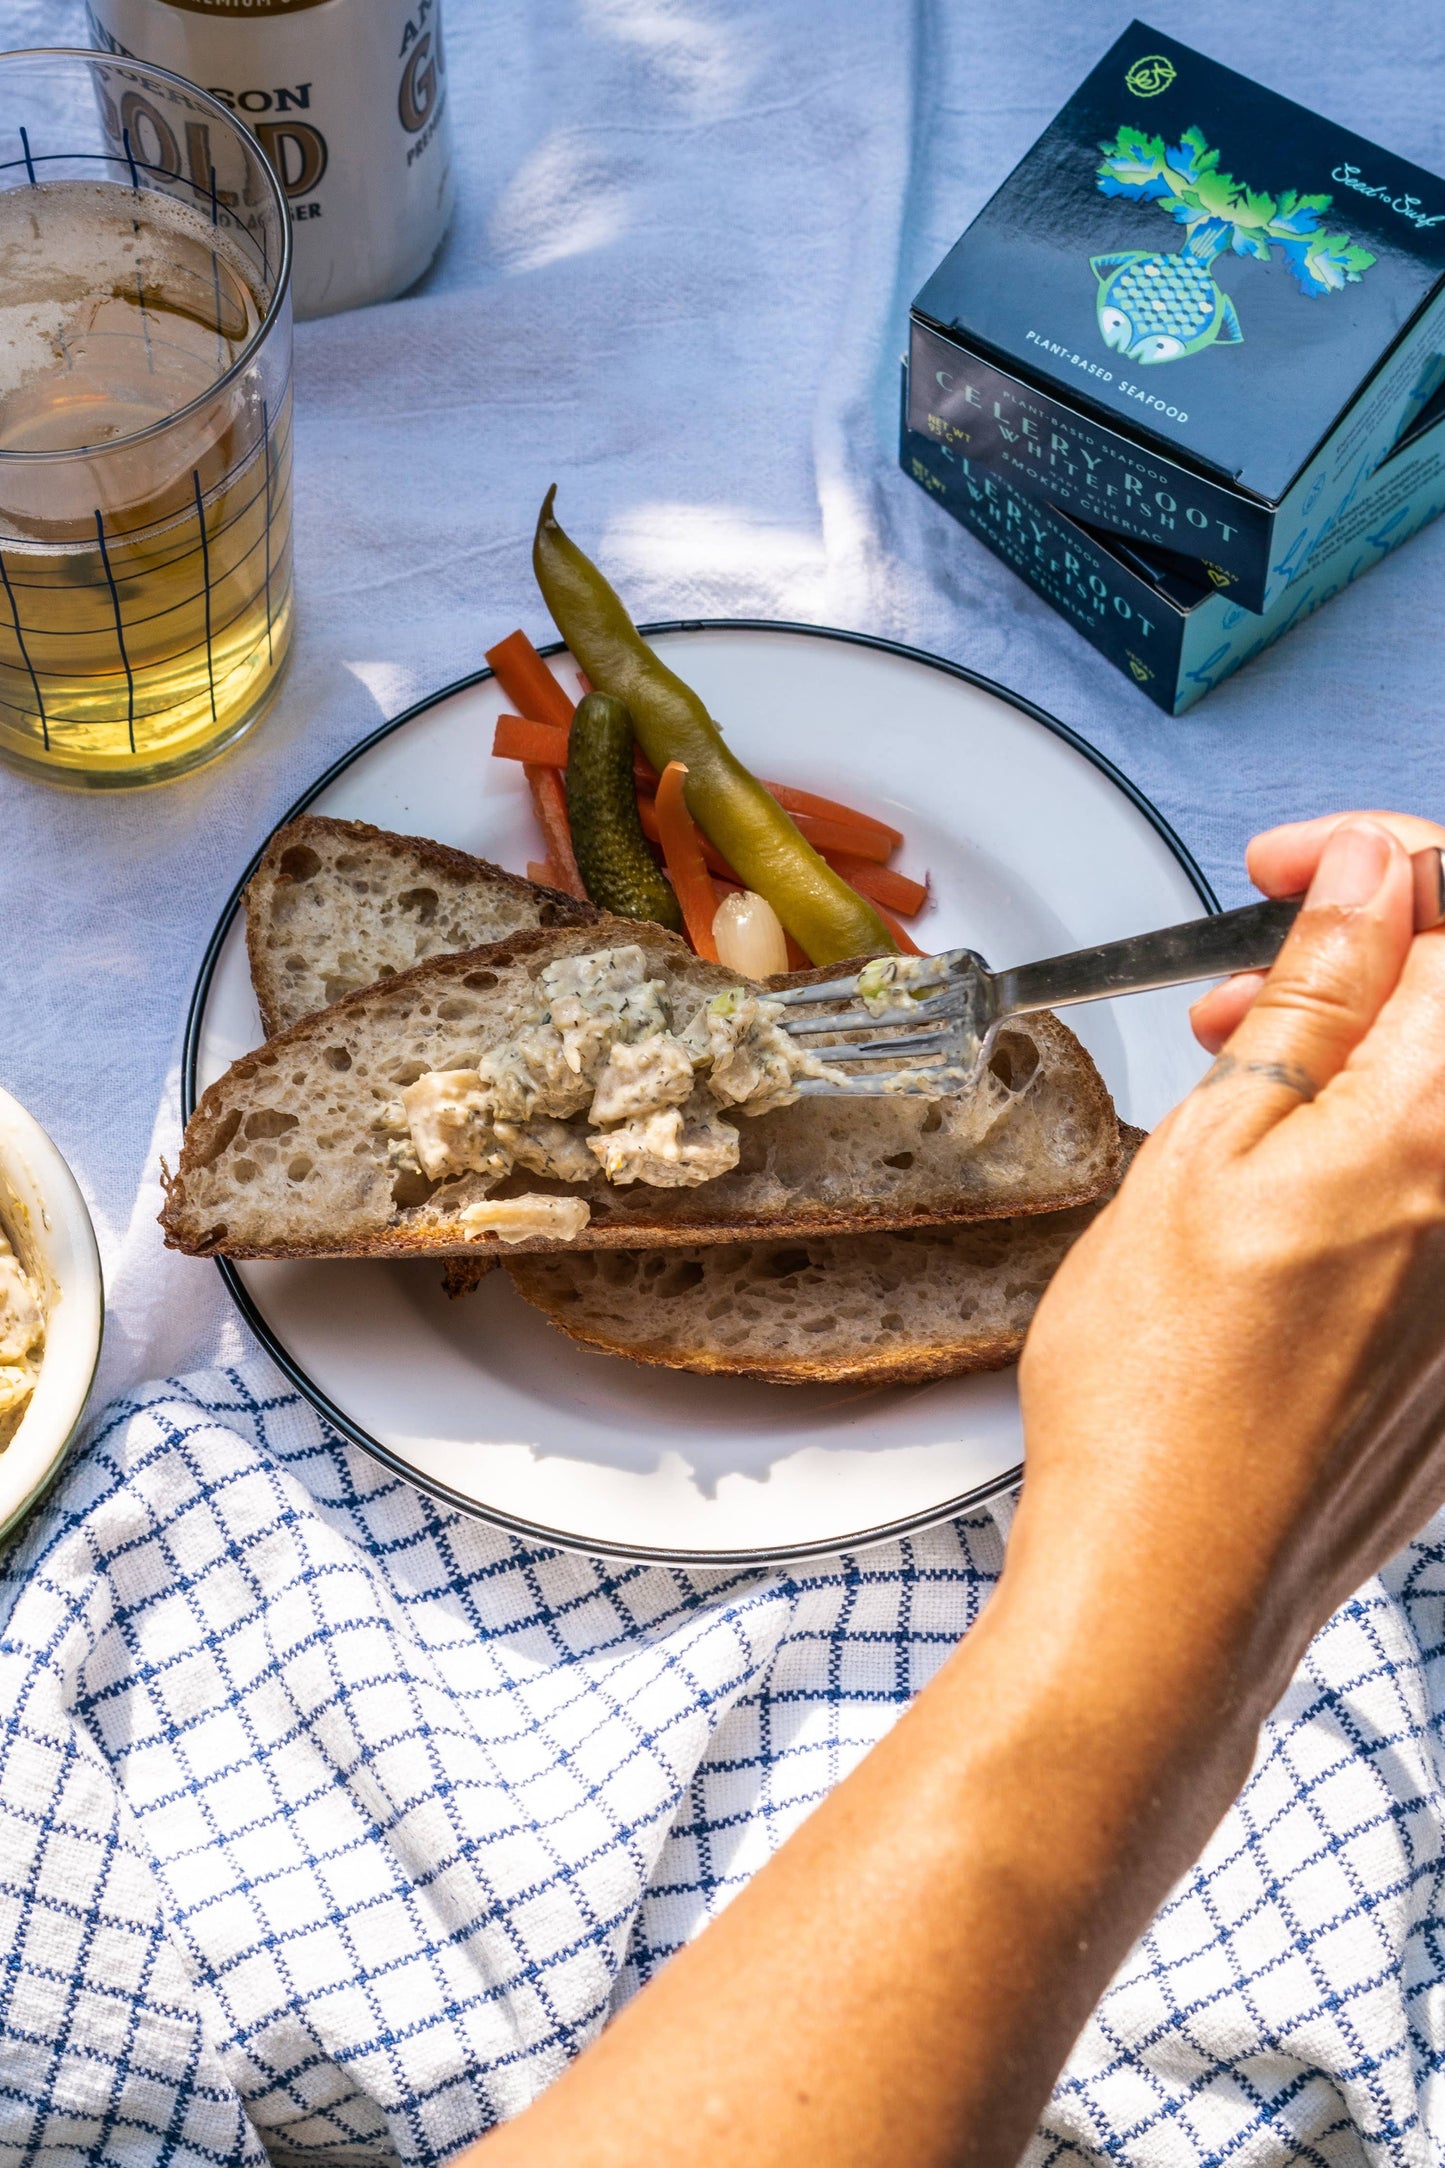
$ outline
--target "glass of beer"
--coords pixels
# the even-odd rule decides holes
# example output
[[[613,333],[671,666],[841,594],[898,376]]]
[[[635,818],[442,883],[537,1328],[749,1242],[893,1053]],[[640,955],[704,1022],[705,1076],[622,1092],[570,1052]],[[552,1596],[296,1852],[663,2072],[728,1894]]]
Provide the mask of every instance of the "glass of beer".
[[[91,789],[151,784],[210,760],[252,726],[274,692],[292,634],[290,232],[284,196],[256,140],[217,100],[182,79],[119,57],[57,50],[0,54],[0,758],[36,777]]]

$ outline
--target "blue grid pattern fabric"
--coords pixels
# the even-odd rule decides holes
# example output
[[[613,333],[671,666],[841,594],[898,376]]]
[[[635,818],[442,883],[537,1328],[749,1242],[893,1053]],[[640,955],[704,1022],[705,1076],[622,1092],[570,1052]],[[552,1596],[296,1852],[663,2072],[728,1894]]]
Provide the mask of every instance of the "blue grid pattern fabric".
[[[1003,1562],[998,1526],[982,1514],[909,1542],[787,1573],[708,1573],[592,1562],[526,1546],[442,1509],[347,1446],[263,1363],[144,1388],[107,1410],[42,1516],[4,1556],[0,1618],[0,2164],[437,2163],[534,2096],[626,1997],[711,1916],[885,1730],[979,1614]],[[1153,2164],[1438,2161],[1445,2143],[1445,1946],[1437,1705],[1445,1689],[1445,1548],[1436,1530],[1330,1622],[1271,1723],[1247,1792],[1123,1967],[1075,2051],[1029,2159]]]

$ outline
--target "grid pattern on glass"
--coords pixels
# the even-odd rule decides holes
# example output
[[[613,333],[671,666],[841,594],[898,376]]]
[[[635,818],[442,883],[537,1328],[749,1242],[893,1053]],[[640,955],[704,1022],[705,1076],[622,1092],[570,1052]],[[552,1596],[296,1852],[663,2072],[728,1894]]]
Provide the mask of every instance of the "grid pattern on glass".
[[[138,537],[108,527],[102,507],[94,508],[93,546],[78,544],[62,550],[0,542],[0,734],[17,732],[46,751],[154,751],[158,727],[169,741],[196,728],[216,728],[259,675],[275,668],[291,613],[290,390],[277,416],[264,406],[260,436],[218,483],[205,490],[199,467],[191,468],[192,503],[185,517]]]
[[[144,780],[206,758],[251,721],[284,659],[292,627],[289,312],[276,339],[275,290],[285,258],[284,211],[258,149],[203,92],[140,67],[62,54],[24,57],[85,65],[101,126],[43,129],[33,112],[10,126],[19,156],[0,159],[0,246],[29,223],[25,246],[3,258],[23,293],[28,265],[43,295],[25,375],[13,357],[0,390],[0,751],[28,766],[75,771],[76,780]],[[80,235],[92,251],[94,279],[73,322],[55,319],[52,265]]]

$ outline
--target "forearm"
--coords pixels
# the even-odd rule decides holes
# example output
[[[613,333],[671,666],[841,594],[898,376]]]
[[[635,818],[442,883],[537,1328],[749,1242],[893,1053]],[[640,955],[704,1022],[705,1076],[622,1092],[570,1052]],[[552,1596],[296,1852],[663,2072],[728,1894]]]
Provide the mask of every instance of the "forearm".
[[[682,1953],[535,2106],[476,2150],[477,2168],[622,2168],[767,2168],[809,2159],[840,2168],[1014,2163],[1082,2022],[1129,1945],[1244,1780],[1259,1712],[1231,1692],[1228,1662],[1203,1663],[1196,1644],[1185,1670],[1168,1675],[1150,1652],[1148,1620],[1109,1615],[1061,1617],[1047,1587],[1007,1576],[983,1621],[902,1721],[693,1947]]]

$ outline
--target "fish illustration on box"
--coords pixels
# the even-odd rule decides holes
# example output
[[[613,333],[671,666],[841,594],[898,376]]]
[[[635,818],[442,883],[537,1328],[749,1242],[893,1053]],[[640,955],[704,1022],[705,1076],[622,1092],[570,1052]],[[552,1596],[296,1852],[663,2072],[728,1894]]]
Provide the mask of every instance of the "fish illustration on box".
[[[1219,156],[1197,127],[1187,128],[1176,145],[1125,125],[1103,151],[1097,171],[1099,190],[1107,196],[1154,203],[1186,231],[1179,250],[1120,252],[1090,259],[1098,281],[1097,316],[1104,343],[1128,359],[1146,366],[1181,359],[1217,343],[1238,345],[1245,337],[1233,302],[1219,285],[1210,267],[1225,251],[1269,265],[1277,247],[1287,269],[1304,295],[1320,298],[1359,280],[1377,259],[1345,235],[1325,232],[1321,221],[1334,200],[1328,195],[1285,191],[1277,197],[1252,190],[1219,170]]]

